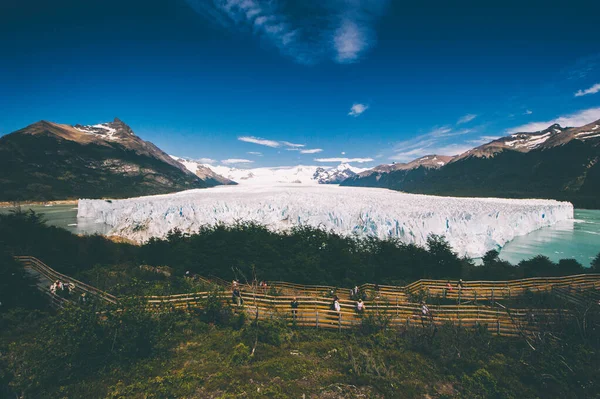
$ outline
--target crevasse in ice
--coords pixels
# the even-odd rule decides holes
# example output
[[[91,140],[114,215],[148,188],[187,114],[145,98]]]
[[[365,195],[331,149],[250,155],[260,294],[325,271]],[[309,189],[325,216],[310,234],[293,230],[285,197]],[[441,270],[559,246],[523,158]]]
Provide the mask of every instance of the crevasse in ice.
[[[425,245],[428,234],[444,235],[457,254],[480,258],[487,250],[499,248],[515,237],[573,217],[573,205],[567,202],[534,199],[518,200],[512,199],[443,197],[409,194],[384,189],[330,186],[281,185],[268,187],[250,186],[224,186],[207,189],[191,190],[178,193],[118,200],[79,200],[78,217],[91,219],[111,226],[110,233],[143,242],[152,237],[163,237],[174,228],[191,233],[198,231],[202,225],[213,225],[218,223],[233,224],[239,221],[254,221],[275,230],[284,230],[299,224],[323,228],[344,235],[354,234],[376,236],[380,238],[397,237],[403,242]]]

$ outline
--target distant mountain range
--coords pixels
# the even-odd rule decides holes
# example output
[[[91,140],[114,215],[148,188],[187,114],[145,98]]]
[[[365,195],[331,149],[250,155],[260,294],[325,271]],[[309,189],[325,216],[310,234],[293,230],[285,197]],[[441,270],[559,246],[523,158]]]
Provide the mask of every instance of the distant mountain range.
[[[38,122],[0,138],[0,201],[36,200],[43,201],[60,199],[93,198],[111,197],[118,198],[172,192],[195,188],[203,188],[221,184],[216,176],[198,177],[153,144],[139,138],[125,123],[116,118],[113,122],[91,125],[67,125],[44,121]]]
[[[198,175],[207,177],[220,176],[222,184],[228,184],[232,183],[243,184],[269,185],[276,184],[338,184],[346,179],[366,170],[363,168],[357,168],[347,164],[343,163],[335,167],[306,166],[302,165],[294,166],[270,167],[253,168],[245,169],[205,164],[196,161],[171,155],[171,157],[181,163],[190,171]]]
[[[400,163],[378,166],[342,181],[342,185],[353,186],[383,187],[412,193],[457,196],[528,198],[551,198],[570,201],[577,207],[600,208],[600,120],[583,126],[565,128],[555,124],[541,131],[530,133],[516,133],[497,139],[453,157],[434,155],[423,157],[406,164]]]
[[[564,128],[556,124],[537,132],[511,134],[455,156],[430,155],[405,163],[383,164],[368,170],[341,164],[335,167],[303,166],[241,169],[200,163],[196,161],[168,155],[153,144],[136,136],[129,126],[116,118],[113,122],[91,125],[67,125],[41,121],[0,138],[0,201],[36,200],[40,201],[83,198],[119,198],[166,193],[195,188],[203,188],[226,184],[340,184],[350,186],[381,187],[413,193],[455,196],[526,198],[551,198],[570,201],[577,207],[600,209],[600,120],[584,126]]]

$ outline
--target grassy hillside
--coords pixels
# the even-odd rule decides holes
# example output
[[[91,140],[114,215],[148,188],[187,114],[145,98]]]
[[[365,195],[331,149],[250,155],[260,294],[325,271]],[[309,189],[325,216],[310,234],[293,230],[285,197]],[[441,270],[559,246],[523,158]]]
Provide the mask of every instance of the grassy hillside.
[[[279,277],[285,280],[333,285],[367,281],[386,282],[409,280],[426,275],[471,278],[510,278],[517,276],[564,274],[582,272],[582,265],[568,260],[555,264],[541,257],[514,266],[499,260],[492,251],[485,257],[483,267],[475,267],[466,259],[458,259],[441,239],[432,238],[427,249],[385,241],[357,241],[306,228],[282,236],[255,225],[211,228],[189,238],[175,232],[167,239],[140,246],[115,243],[98,236],[80,237],[58,228],[46,226],[35,213],[0,215],[0,343],[0,397],[47,398],[375,398],[591,398],[599,396],[600,315],[597,307],[579,311],[577,319],[545,328],[542,334],[527,341],[493,336],[486,329],[466,330],[458,326],[415,328],[387,328],[386,318],[366,316],[357,328],[341,332],[294,328],[285,324],[285,313],[257,323],[209,295],[200,309],[189,313],[174,311],[148,313],[142,306],[136,295],[177,293],[195,289],[182,275],[188,269],[229,279],[237,273],[256,271],[260,279]],[[123,296],[119,309],[90,306],[68,308],[58,313],[46,309],[20,265],[11,258],[15,253],[36,255],[59,270]],[[170,266],[171,276],[147,272],[140,264]],[[533,300],[537,307],[555,307],[561,305],[542,297]],[[513,306],[527,306],[533,299],[525,298]],[[593,263],[593,271],[600,269],[600,255]]]

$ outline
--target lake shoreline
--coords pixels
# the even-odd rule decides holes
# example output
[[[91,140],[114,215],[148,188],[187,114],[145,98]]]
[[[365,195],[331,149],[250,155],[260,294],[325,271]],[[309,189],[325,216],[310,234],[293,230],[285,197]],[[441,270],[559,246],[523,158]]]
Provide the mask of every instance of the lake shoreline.
[[[16,202],[7,202],[9,201],[0,202],[0,208],[11,208],[31,206],[41,206],[64,205],[78,205],[78,200],[57,200],[55,201],[38,201]]]

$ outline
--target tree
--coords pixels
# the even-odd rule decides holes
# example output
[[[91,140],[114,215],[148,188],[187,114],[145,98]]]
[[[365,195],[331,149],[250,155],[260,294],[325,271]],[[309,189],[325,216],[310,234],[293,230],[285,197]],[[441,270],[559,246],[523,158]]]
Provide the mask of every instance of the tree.
[[[34,308],[42,306],[43,300],[39,292],[36,288],[36,280],[26,272],[22,265],[4,250],[0,250],[0,313],[3,313],[11,309],[19,307],[24,308]]]
[[[594,273],[600,273],[600,253],[598,253],[598,254],[594,259],[591,264],[591,271]]]

